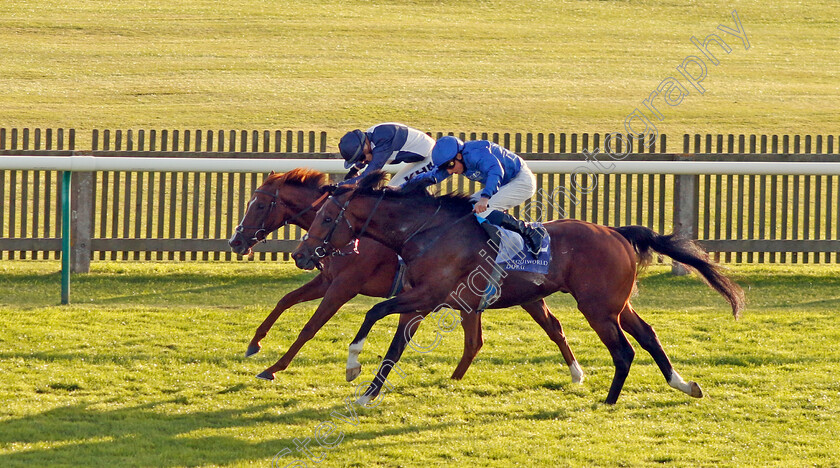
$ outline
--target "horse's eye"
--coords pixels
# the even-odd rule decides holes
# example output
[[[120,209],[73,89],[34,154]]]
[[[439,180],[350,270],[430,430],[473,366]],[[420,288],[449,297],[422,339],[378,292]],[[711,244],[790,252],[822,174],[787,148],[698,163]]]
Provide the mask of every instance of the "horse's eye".
[[[328,217],[325,217],[323,222],[326,223],[330,223],[332,222],[332,218]]]
[[[257,208],[261,210],[265,208],[265,204],[261,203],[260,202],[257,206]]]

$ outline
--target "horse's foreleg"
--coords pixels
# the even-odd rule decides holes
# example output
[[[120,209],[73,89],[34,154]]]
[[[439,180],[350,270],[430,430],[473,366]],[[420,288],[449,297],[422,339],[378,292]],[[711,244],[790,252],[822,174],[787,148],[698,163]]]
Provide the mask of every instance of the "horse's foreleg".
[[[375,377],[362,396],[357,399],[356,403],[363,406],[367,405],[379,395],[383,386],[387,386],[387,378],[391,370],[398,362],[407,345],[412,339],[413,336],[427,312],[413,312],[401,314],[399,323],[397,329],[387,352],[376,373]],[[398,372],[405,377],[401,371]]]
[[[361,365],[358,358],[363,348],[363,344],[374,324],[382,318],[388,315],[398,313],[407,313],[425,309],[424,317],[431,310],[431,306],[425,308],[416,304],[424,304],[430,300],[428,294],[419,288],[414,288],[400,294],[395,297],[377,304],[367,312],[360,328],[349,347],[346,369],[346,377],[348,382],[353,380],[361,373]]]
[[[399,297],[395,297],[377,304],[367,312],[360,328],[350,345],[348,351],[348,357],[346,365],[346,380],[349,382],[356,379],[361,372],[361,364],[358,358],[363,348],[364,342],[368,335],[373,325],[379,318],[373,319],[374,315],[381,318],[388,314],[381,314],[377,311],[388,309],[389,305],[397,301]]]
[[[257,329],[255,335],[251,341],[246,352],[246,357],[253,355],[259,352],[261,348],[260,341],[266,336],[268,332],[279,317],[284,311],[296,304],[316,299],[324,296],[330,283],[323,274],[319,274],[309,282],[297,289],[288,293],[280,300],[272,311]]]
[[[328,284],[328,288],[321,302],[313,315],[305,325],[292,345],[277,362],[258,375],[258,379],[273,380],[273,373],[286,369],[298,352],[335,314],[343,305],[358,294],[360,287],[350,287],[347,281],[336,280]]]
[[[481,314],[479,313],[461,311],[461,317],[462,319],[461,324],[464,331],[464,348],[461,360],[452,374],[451,379],[460,380],[469,368],[475,357],[483,345],[483,338],[481,324]]]
[[[521,305],[541,327],[546,332],[550,339],[557,344],[566,363],[570,370],[573,383],[582,383],[584,379],[584,374],[571,349],[568,344],[559,321],[551,312],[543,299],[526,304]]]
[[[649,352],[659,367],[669,385],[693,397],[698,398],[703,397],[703,393],[699,385],[694,381],[687,382],[675,371],[660,342],[655,332],[652,327],[639,317],[629,304],[628,304],[621,313],[620,318],[621,327],[637,340],[644,350]]]

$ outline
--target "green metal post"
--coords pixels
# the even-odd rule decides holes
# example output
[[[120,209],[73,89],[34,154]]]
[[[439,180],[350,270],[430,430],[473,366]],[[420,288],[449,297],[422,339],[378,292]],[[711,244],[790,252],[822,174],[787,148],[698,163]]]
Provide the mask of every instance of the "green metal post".
[[[70,298],[70,267],[71,243],[70,241],[71,207],[70,199],[71,195],[71,171],[63,171],[62,198],[62,243],[61,262],[62,266],[61,281],[61,304],[69,304]]]

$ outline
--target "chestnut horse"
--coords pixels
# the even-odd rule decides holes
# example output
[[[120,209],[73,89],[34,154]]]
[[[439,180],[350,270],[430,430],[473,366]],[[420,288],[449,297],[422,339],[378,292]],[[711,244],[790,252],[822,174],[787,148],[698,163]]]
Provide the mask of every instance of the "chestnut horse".
[[[258,328],[248,347],[246,357],[259,353],[261,341],[282,313],[293,305],[319,298],[323,299],[290,348],[278,361],[256,377],[273,381],[274,373],[286,369],[299,350],[332,318],[339,308],[358,294],[386,298],[391,296],[395,277],[399,267],[396,253],[391,249],[371,239],[365,238],[358,242],[358,255],[342,256],[329,256],[320,260],[320,273],[308,283],[285,295]],[[255,244],[263,240],[272,232],[288,224],[294,224],[308,230],[317,212],[334,186],[327,185],[327,175],[314,170],[298,168],[284,174],[271,174],[254,193],[243,218],[229,242],[233,251],[241,255],[248,255]],[[571,371],[573,382],[583,381],[583,373],[567,343],[560,324],[541,299],[521,305],[558,346]],[[463,317],[462,325],[465,334],[463,356],[452,375],[452,379],[461,379],[483,344],[480,315],[470,314]]]
[[[412,287],[392,298],[378,304],[368,311],[358,333],[350,345],[347,367],[348,379],[361,373],[358,357],[369,331],[378,320],[390,314],[402,314],[411,318],[408,322],[402,321],[388,350],[375,378],[358,403],[365,404],[378,395],[392,366],[397,362],[422,319],[433,310],[474,310],[481,299],[483,289],[462,287],[475,279],[475,271],[487,263],[483,246],[489,237],[471,213],[472,206],[467,196],[459,195],[431,196],[423,190],[397,191],[380,188],[384,174],[374,173],[363,178],[358,185],[336,189],[319,211],[308,232],[308,236],[292,255],[300,268],[313,268],[319,252],[347,244],[358,236],[370,237],[397,251],[408,264],[406,278]],[[616,404],[636,352],[623,332],[629,333],[654,359],[669,385],[693,397],[702,397],[700,386],[694,382],[686,382],[674,369],[651,326],[642,320],[630,304],[640,265],[644,265],[654,251],[664,254],[694,269],[729,302],[736,319],[744,305],[743,290],[722,274],[694,242],[672,235],[660,235],[643,226],[608,227],[577,220],[566,219],[543,224],[551,236],[551,259],[547,275],[509,272],[501,286],[501,296],[491,307],[500,308],[536,301],[558,291],[572,294],[579,309],[610,352],[616,370],[605,403]]]

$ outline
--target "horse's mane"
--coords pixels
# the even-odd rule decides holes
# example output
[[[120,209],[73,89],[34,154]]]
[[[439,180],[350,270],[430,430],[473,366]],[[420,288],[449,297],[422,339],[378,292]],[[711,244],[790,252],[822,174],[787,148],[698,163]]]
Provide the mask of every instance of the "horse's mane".
[[[284,184],[298,186],[317,190],[328,184],[328,175],[316,170],[305,168],[296,168],[285,173],[278,173],[270,175],[266,181],[267,183],[271,183],[275,182],[279,184]]]
[[[469,195],[461,193],[451,193],[443,195],[434,195],[428,192],[423,185],[409,184],[403,189],[384,187],[386,172],[378,170],[364,176],[356,185],[342,185],[332,194],[336,197],[351,190],[355,190],[357,195],[377,197],[381,196],[386,200],[401,201],[408,205],[425,204],[436,204],[440,202],[442,208],[461,214],[466,214],[472,210],[472,203]]]

